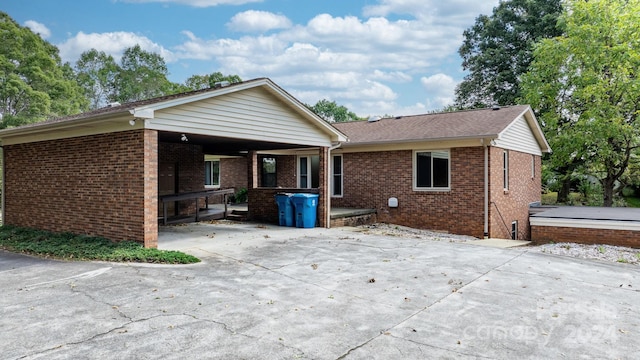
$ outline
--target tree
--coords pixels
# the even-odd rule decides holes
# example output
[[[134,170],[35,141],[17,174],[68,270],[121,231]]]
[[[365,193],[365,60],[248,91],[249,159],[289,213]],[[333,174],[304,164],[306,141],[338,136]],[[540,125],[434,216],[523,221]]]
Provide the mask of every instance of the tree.
[[[224,75],[220,72],[215,72],[208,75],[194,75],[188,78],[185,82],[184,86],[191,90],[198,90],[210,88],[214,87],[217,82],[227,81],[232,84],[242,82],[242,79],[237,75]]]
[[[85,91],[86,96],[90,102],[90,108],[94,109],[102,107],[110,102],[115,101],[115,80],[120,70],[113,57],[103,52],[98,52],[95,48],[83,53],[82,53],[75,66],[76,74],[78,81]]]
[[[44,120],[51,117],[58,117],[77,113],[87,108],[88,103],[80,88],[75,81],[73,71],[68,64],[62,64],[57,48],[44,40],[28,28],[20,26],[4,12],[0,12],[0,128],[11,127]]]
[[[161,96],[173,93],[174,86],[167,78],[168,74],[168,70],[164,60],[160,55],[143,50],[138,44],[133,47],[127,48],[122,57],[119,71],[115,78],[114,86],[115,90],[113,100],[122,103],[137,101]]]
[[[358,116],[354,113],[350,111],[346,107],[341,105],[337,105],[335,101],[331,101],[324,99],[318,101],[315,105],[311,106],[307,105],[312,111],[322,118],[328,122],[343,122],[359,120]]]
[[[637,154],[640,143],[640,73],[640,0],[569,0],[561,19],[566,26],[565,35],[552,39],[544,39],[536,46],[530,70],[523,78],[523,94],[526,101],[531,104],[539,115],[543,128],[553,150],[550,161],[557,170],[564,171],[574,170],[597,177],[603,188],[604,206],[612,206],[615,184],[622,177]]]
[[[521,75],[526,72],[532,59],[533,45],[537,40],[561,35],[561,30],[557,25],[557,19],[562,10],[561,0],[504,0],[494,9],[491,16],[480,15],[472,27],[463,32],[464,40],[458,51],[463,60],[462,67],[470,72],[457,87],[455,104],[455,108],[468,108],[489,107],[495,105],[513,105],[520,96],[519,87]]]

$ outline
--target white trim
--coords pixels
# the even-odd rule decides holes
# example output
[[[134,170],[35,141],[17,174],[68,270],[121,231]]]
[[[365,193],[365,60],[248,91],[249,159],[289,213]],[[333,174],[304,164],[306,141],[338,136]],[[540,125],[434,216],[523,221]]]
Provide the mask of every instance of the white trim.
[[[575,228],[600,229],[634,231],[640,231],[640,222],[634,221],[597,220],[591,219],[578,219],[556,218],[534,217],[530,217],[530,225],[533,226],[558,227]]]
[[[218,172],[217,185],[213,184],[209,185],[206,185],[206,178],[205,179],[205,183],[204,187],[208,189],[215,189],[220,188],[221,174],[220,159],[218,158],[213,158],[207,159],[206,155],[205,157],[204,163],[205,169],[205,177],[206,177],[210,176],[206,172],[206,163],[209,162],[214,163],[212,162],[217,162],[218,164]],[[211,169],[213,170],[213,163]]]
[[[509,188],[509,183],[510,177],[509,170],[509,150],[503,149],[502,152],[502,164],[503,186],[503,190],[508,192]]]
[[[296,160],[297,178],[297,188],[302,189],[312,189],[312,176],[313,178],[311,160],[312,155],[308,156],[297,156]],[[304,158],[307,160],[306,165],[306,173],[307,187],[302,187],[301,181],[302,177],[302,173],[301,172],[302,168],[300,164],[302,158]]]
[[[412,157],[412,190],[419,192],[446,192],[451,191],[451,153],[450,149],[425,149],[423,150],[413,150]],[[448,187],[433,187],[433,180],[432,183],[432,187],[417,187],[417,153],[422,153],[424,152],[445,152],[449,155],[447,156],[448,164],[447,175],[448,177],[447,181]],[[433,172],[432,175],[433,178]]]

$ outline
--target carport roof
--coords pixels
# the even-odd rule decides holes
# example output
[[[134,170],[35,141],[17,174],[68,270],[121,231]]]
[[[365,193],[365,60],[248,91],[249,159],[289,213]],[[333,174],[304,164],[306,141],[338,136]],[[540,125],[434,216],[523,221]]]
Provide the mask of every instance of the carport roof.
[[[145,127],[145,120],[153,120],[155,112],[166,109],[243,91],[253,89],[262,89],[279,100],[284,107],[309,123],[314,128],[325,134],[334,142],[346,141],[346,136],[314,113],[303,104],[268,78],[260,78],[252,80],[205,89],[123,104],[115,103],[99,109],[66,117],[54,118],[41,122],[29,124],[18,127],[0,130],[0,140],[5,145],[42,140],[57,139],[78,136],[129,130]],[[283,145],[275,141],[271,143],[267,142],[257,148],[276,148]],[[134,126],[132,120],[138,120]]]

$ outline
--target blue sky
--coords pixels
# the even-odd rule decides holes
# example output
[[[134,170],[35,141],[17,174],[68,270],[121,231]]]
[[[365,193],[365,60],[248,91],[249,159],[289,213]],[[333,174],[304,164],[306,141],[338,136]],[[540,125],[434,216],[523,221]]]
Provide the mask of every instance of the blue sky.
[[[455,86],[464,76],[457,50],[461,44],[463,31],[472,25],[479,14],[490,14],[500,0],[170,0],[0,0],[0,8],[20,24],[28,27],[59,48],[62,60],[74,63],[81,53],[92,48],[111,54],[118,60],[124,49],[139,43],[143,49],[161,54],[168,65],[171,81],[184,82],[190,75],[217,72],[239,75],[244,80],[260,77],[269,77],[301,101],[312,105],[321,99],[329,99],[346,106],[360,116],[417,114],[441,108],[453,101]]]

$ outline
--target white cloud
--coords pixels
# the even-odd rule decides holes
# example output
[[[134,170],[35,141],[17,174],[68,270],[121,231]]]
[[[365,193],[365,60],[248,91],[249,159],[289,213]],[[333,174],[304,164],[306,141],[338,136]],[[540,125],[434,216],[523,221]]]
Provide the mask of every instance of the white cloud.
[[[265,32],[270,30],[291,28],[292,24],[291,21],[285,16],[264,11],[249,10],[237,14],[232,17],[230,22],[226,24],[228,28],[234,31],[247,32]]]
[[[82,53],[93,48],[111,55],[118,61],[125,49],[139,44],[143,50],[160,54],[166,62],[171,62],[176,60],[174,54],[160,45],[155,43],[146,37],[138,35],[134,33],[126,32],[90,33],[79,32],[74,36],[68,39],[64,42],[58,45],[61,57],[65,61],[75,62]]]
[[[259,33],[217,38],[205,37],[188,30],[183,30],[184,40],[181,44],[168,49],[146,37],[131,32],[116,32],[100,34],[79,33],[60,45],[62,58],[74,61],[81,52],[94,48],[119,57],[125,48],[139,44],[146,50],[160,53],[168,63],[176,63],[182,68],[194,60],[207,64],[207,68],[227,74],[236,74],[243,78],[270,77],[302,101],[312,104],[323,98],[342,103],[358,114],[386,114],[403,115],[440,108],[452,103],[456,81],[451,75],[460,73],[460,64],[455,62],[463,31],[473,25],[474,19],[481,13],[488,13],[500,0],[454,0],[447,2],[432,0],[379,0],[377,5],[364,7],[365,17],[318,14],[305,23],[293,24],[286,16],[269,12],[253,10],[241,12],[232,17],[226,25],[228,29]],[[246,3],[252,0],[123,0],[131,2],[163,2],[196,6],[209,6]],[[422,78],[420,74],[436,74]]]
[[[451,105],[454,101],[454,94],[456,85],[456,81],[451,77],[445,74],[440,73],[427,77],[423,77],[420,79],[421,83],[425,89],[429,99],[427,102],[429,107],[437,109],[440,109],[448,105]]]
[[[40,23],[33,20],[27,20],[24,24],[27,28],[31,29],[31,31],[41,36],[41,38],[46,39],[50,37],[51,36],[51,32],[45,25]]]
[[[261,2],[264,0],[121,0],[122,2],[135,3],[162,3],[184,5],[195,7],[212,7],[220,5],[240,5],[250,3]]]
[[[436,0],[380,0],[378,5],[366,6],[363,10],[364,16],[387,16],[393,14],[407,15],[419,19],[427,19],[436,24],[448,23],[457,26],[467,26],[471,25],[469,19],[473,19],[480,14],[487,14],[491,12],[492,8],[498,5],[498,0],[485,1],[453,0],[446,1]]]

